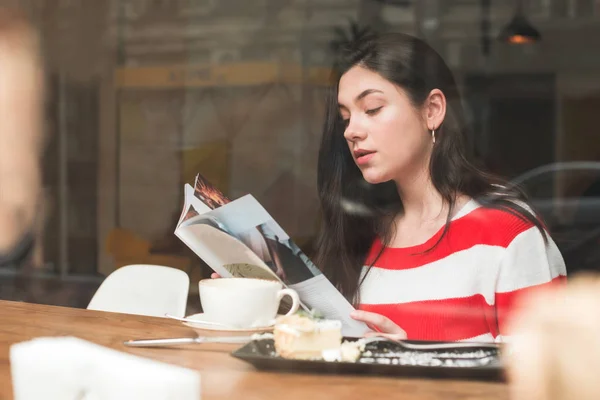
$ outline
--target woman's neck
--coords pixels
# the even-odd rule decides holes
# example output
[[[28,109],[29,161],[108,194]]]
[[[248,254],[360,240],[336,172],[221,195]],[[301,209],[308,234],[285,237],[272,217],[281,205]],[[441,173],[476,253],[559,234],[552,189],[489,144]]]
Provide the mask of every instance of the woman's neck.
[[[404,218],[420,220],[422,221],[436,219],[442,215],[446,216],[447,210],[447,205],[441,194],[437,190],[434,185],[427,170],[422,170],[421,172],[406,180],[400,182],[396,181],[398,192],[403,204],[403,214]]]
[[[423,244],[439,231],[447,221],[449,210],[449,205],[435,187],[426,169],[422,174],[415,175],[408,181],[404,181],[399,185],[397,181],[398,190],[403,206],[403,212],[394,219],[389,241],[387,245],[391,247],[402,248]],[[466,196],[457,196],[455,207],[462,207],[466,200]]]

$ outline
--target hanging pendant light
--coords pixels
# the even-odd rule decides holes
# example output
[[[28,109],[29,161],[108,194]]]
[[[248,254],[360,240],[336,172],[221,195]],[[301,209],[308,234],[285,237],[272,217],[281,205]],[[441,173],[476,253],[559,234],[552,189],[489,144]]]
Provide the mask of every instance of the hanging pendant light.
[[[513,44],[526,44],[538,42],[541,38],[541,34],[529,21],[526,17],[523,11],[522,1],[519,0],[517,9],[515,14],[511,21],[502,29],[498,38],[499,40]]]

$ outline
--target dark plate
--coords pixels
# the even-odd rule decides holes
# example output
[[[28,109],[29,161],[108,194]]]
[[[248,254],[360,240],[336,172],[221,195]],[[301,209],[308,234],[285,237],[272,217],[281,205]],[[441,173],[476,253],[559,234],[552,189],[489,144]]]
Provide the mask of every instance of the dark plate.
[[[428,351],[407,351],[396,343],[384,341],[367,344],[364,352],[357,362],[329,362],[321,360],[292,360],[279,357],[275,352],[273,339],[262,339],[252,341],[232,353],[233,356],[250,363],[257,369],[296,372],[345,374],[365,374],[383,376],[402,376],[436,378],[470,379],[485,380],[504,380],[503,370],[498,350],[484,348]],[[431,342],[407,341],[411,343],[433,343]],[[482,355],[488,358],[484,360],[476,358]]]

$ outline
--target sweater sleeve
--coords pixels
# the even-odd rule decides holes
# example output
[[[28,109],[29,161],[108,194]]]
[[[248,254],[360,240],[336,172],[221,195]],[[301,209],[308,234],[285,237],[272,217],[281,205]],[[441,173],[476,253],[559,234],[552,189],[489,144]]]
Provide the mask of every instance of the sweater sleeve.
[[[501,261],[496,284],[495,303],[497,323],[500,335],[506,335],[505,326],[507,320],[522,296],[527,294],[534,290],[560,284],[566,280],[566,266],[559,250],[548,234],[548,241],[545,242],[542,233],[535,227],[531,227],[516,236],[507,247],[505,255]]]

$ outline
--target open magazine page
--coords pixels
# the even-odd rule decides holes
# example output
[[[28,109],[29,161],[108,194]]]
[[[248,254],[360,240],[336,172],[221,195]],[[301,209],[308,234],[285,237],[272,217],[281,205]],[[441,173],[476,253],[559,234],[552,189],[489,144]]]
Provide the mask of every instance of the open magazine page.
[[[247,246],[256,256],[265,265],[286,285],[297,291],[302,302],[310,309],[317,310],[327,318],[341,320],[343,326],[342,330],[345,336],[361,336],[370,329],[364,324],[348,317],[353,307],[309,259],[253,196],[247,195],[196,217],[184,221],[178,229],[181,232],[191,230],[198,222],[208,217],[217,222],[224,230]],[[208,245],[205,241],[206,252],[215,251],[211,246],[225,246],[227,245],[215,243]]]
[[[184,206],[175,231],[176,236],[178,237],[216,272],[223,277],[244,277],[281,280],[271,272],[264,262],[267,251],[264,241],[258,232],[241,235],[245,240],[246,247],[220,223],[213,217],[204,215],[213,209],[230,202],[223,194],[200,175],[197,175],[194,188],[187,183],[184,187]],[[182,228],[183,223],[193,219],[192,223],[185,224],[185,228]],[[229,254],[229,248],[238,250]],[[197,225],[203,225],[198,227],[188,228]],[[213,239],[219,243],[213,244]]]
[[[195,191],[193,187],[188,184],[184,185],[184,206],[182,210],[177,226],[181,225],[182,222],[211,210],[206,204],[201,201],[194,195]]]
[[[175,234],[213,270],[223,277],[245,277],[272,280],[280,280],[256,254],[233,235],[213,217],[204,214],[195,216],[186,220],[176,229]]]

